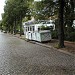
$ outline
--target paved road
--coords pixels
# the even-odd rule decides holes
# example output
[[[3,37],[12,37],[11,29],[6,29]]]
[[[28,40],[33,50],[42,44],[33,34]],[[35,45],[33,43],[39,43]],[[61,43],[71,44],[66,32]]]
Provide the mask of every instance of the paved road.
[[[4,34],[0,32],[0,75],[75,75],[75,71],[74,73],[75,67],[75,63],[74,65],[75,60],[74,56],[67,55],[56,50],[47,48],[34,44],[30,43],[16,37],[11,36],[13,35]]]

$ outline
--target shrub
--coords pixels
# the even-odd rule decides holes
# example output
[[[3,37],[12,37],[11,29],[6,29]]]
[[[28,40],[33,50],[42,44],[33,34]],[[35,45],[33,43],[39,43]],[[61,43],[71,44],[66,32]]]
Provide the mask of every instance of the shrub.
[[[71,32],[68,36],[68,40],[71,41],[75,41],[75,32]]]
[[[58,39],[58,32],[55,30],[51,32],[53,40],[54,39]]]
[[[50,29],[47,25],[46,27],[42,25],[41,28],[41,30],[50,30]]]

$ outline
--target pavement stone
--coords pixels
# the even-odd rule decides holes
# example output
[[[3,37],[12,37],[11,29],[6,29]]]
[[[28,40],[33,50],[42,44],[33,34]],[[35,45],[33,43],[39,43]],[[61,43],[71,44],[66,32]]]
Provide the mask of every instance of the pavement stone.
[[[34,43],[27,42],[23,40],[8,34],[0,33],[0,75],[75,75],[75,56],[69,55],[58,51],[52,48],[48,48],[43,46],[38,45]]]

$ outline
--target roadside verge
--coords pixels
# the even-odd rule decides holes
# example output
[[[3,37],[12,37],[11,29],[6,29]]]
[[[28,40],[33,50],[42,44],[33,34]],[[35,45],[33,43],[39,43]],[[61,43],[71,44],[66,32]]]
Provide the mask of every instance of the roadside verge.
[[[17,34],[18,35],[13,35],[13,36],[21,39],[26,41],[27,42],[28,42],[42,46],[47,48],[51,48],[60,52],[64,53],[68,55],[75,56],[75,54],[73,54],[67,51],[65,51],[62,49],[58,49],[50,45],[44,44],[46,43],[40,43],[35,41],[31,41],[24,38],[26,37],[23,35],[21,37]]]

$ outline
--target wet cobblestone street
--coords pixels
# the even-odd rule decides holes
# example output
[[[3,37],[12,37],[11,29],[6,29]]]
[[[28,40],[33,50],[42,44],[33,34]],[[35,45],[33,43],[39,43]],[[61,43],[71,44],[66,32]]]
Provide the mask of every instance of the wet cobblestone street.
[[[68,55],[60,52],[51,48],[48,48],[40,46],[36,44],[30,43],[18,38],[11,35],[2,33],[0,31],[0,75],[75,75],[75,56]]]

